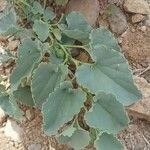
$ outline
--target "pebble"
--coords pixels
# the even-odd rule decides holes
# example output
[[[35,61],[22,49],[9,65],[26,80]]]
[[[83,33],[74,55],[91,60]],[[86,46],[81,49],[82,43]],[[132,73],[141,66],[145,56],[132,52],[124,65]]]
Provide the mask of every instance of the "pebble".
[[[0,0],[0,12],[4,10],[5,9],[7,5],[7,1],[5,0]]]
[[[6,115],[2,108],[0,106],[0,126],[3,124],[6,118]]]
[[[28,148],[28,150],[41,150],[42,147],[41,144],[35,143],[33,144],[31,144]]]
[[[132,16],[132,23],[138,23],[144,20],[145,20],[146,17],[144,15],[140,14],[136,14]]]
[[[111,13],[109,17],[108,18],[109,24],[112,31],[113,32],[117,34],[118,35],[119,35],[126,31],[127,27],[128,27],[126,17],[122,10],[118,7],[114,5],[110,5],[109,7],[111,8],[108,8]]]
[[[150,27],[150,12],[147,16],[147,19],[145,21],[145,25],[148,27]]]
[[[26,116],[28,120],[31,120],[33,117],[33,115],[32,115],[30,110],[27,110],[26,112]]]
[[[66,10],[66,14],[71,13],[69,12],[75,11],[79,12],[83,14],[87,20],[87,21],[91,26],[95,26],[96,24],[97,19],[99,15],[100,9],[99,5],[99,1],[97,0],[71,0],[68,4]]]
[[[23,140],[21,138],[23,134],[23,130],[15,121],[8,119],[6,123],[6,125],[4,129],[4,133],[6,137],[10,137],[12,141],[20,142]]]
[[[20,42],[19,40],[14,40],[16,41],[10,41],[8,44],[7,49],[11,50],[12,51],[13,51],[19,46]]]
[[[145,27],[147,26],[144,26],[140,27],[140,30],[144,32],[145,32],[147,28]]]
[[[124,5],[125,12],[126,11],[132,13],[144,14],[148,14],[150,10],[149,11],[149,7],[148,2],[147,2],[144,0],[125,0]]]

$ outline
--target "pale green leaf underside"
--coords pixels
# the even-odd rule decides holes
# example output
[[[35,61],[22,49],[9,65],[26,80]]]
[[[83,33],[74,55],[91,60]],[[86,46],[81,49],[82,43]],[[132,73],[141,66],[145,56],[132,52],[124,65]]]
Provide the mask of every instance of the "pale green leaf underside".
[[[71,120],[75,114],[79,113],[80,109],[83,105],[84,101],[85,101],[86,97],[85,93],[79,89],[72,89],[72,86],[70,82],[65,82],[51,94],[49,96],[47,100],[43,105],[42,112],[43,114],[44,130],[47,135],[53,135],[57,134],[57,130],[61,127],[67,122]]]
[[[76,130],[77,129],[72,126],[68,127],[65,131],[63,131],[62,135],[64,136],[71,137],[74,133]]]
[[[18,50],[18,58],[16,63],[16,67],[13,71],[10,79],[11,81],[11,90],[13,91],[17,90],[18,87],[21,81],[21,79],[25,78],[25,77],[29,76],[32,71],[34,67],[34,63],[35,65],[39,60],[41,58],[40,49],[39,51],[38,46],[36,42],[31,40],[32,39],[25,39]]]
[[[16,90],[13,94],[14,96],[17,100],[18,101],[25,105],[30,106],[34,106],[34,103],[32,97],[30,86],[23,87],[19,86],[21,87],[18,87],[17,92]]]
[[[33,29],[38,36],[39,39],[43,42],[48,38],[49,34],[49,25],[47,23],[40,20],[35,20],[34,22]]]
[[[102,91],[106,93],[113,93],[121,103],[125,105],[129,105],[133,103],[138,99],[141,98],[141,94],[137,88],[134,84],[132,77],[132,75],[128,67],[127,61],[125,59],[120,53],[120,52],[109,49],[103,46],[97,46],[93,51],[94,54],[96,58],[96,62],[93,64],[85,64],[80,66],[77,70],[76,75],[78,83],[83,86],[89,89],[92,93],[96,93],[100,91]]]
[[[99,92],[94,98],[95,103],[93,107],[91,112],[87,112],[85,116],[85,119],[88,125],[94,128],[98,128],[100,130],[105,131],[103,132],[113,133],[115,134],[120,131],[125,127],[128,125],[128,118],[123,106],[123,105],[116,100],[115,96],[114,96],[111,94],[106,94],[102,92]]]
[[[61,135],[58,140],[59,140],[59,142],[63,144],[67,144],[69,145],[76,150],[80,150],[82,149],[89,144],[90,138],[88,132],[83,130],[76,130],[72,136],[70,137]]]
[[[16,20],[17,22],[16,17],[16,15],[14,11],[15,10],[10,10],[7,14],[3,15],[0,19],[0,34],[4,33],[10,29],[8,28],[12,28],[11,27],[16,25]]]
[[[1,95],[0,98],[0,106],[9,116],[13,117],[18,120],[22,119],[23,112],[20,110],[13,96],[3,95]]]
[[[44,19],[48,21],[49,20],[53,20],[56,16],[56,14],[52,11],[50,7],[47,7],[44,11]]]
[[[42,14],[43,14],[43,9],[40,3],[36,1],[33,3],[33,5],[32,9],[31,9],[34,14],[39,14],[37,13]]]
[[[95,144],[96,150],[124,150],[123,146],[122,145],[118,140],[117,138],[112,135],[105,133],[103,133],[96,142]]]
[[[89,33],[91,32],[92,28],[86,21],[84,17],[79,13],[75,12],[71,12],[66,18],[67,25],[63,24],[59,25],[59,27],[62,31],[63,33],[69,37],[77,40],[83,42],[88,41],[89,37]]]
[[[64,80],[67,75],[68,71],[67,70],[67,66],[61,65],[60,66],[48,63],[41,63],[34,73],[31,85],[33,97],[35,103],[40,109],[42,106],[42,105],[46,100],[51,92],[53,92],[56,87]]]

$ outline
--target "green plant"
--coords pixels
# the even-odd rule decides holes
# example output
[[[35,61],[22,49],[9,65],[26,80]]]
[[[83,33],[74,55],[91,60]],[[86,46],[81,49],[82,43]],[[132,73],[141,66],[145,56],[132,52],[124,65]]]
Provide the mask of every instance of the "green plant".
[[[124,107],[136,102],[141,96],[141,94],[133,83],[132,75],[127,62],[123,55],[121,54],[121,50],[114,37],[106,28],[102,27],[94,30],[86,21],[83,16],[76,12],[73,12],[66,16],[63,16],[58,20],[55,13],[53,13],[49,7],[43,8],[41,4],[36,1],[32,4],[20,1],[22,5],[18,5],[19,1],[13,1],[0,18],[0,32],[2,35],[13,36],[16,38],[20,39],[21,43],[18,49],[18,53],[17,58],[14,56],[6,54],[1,55],[1,59],[4,63],[10,59],[15,59],[16,66],[12,72],[10,79],[10,88],[6,89],[2,84],[1,87],[0,106],[11,116],[21,120],[23,114],[18,105],[19,103],[40,109],[43,116],[43,129],[47,135],[55,135],[61,143],[67,143],[77,150],[83,148],[90,143],[94,145],[98,150],[120,150],[124,148],[116,138],[116,134],[128,125],[128,118],[126,113]],[[78,59],[71,54],[74,50],[79,49],[87,54],[90,61],[86,62],[82,59]],[[13,7],[14,6],[22,6],[22,21],[25,17],[26,24],[22,26],[21,25],[20,17],[17,17]]]

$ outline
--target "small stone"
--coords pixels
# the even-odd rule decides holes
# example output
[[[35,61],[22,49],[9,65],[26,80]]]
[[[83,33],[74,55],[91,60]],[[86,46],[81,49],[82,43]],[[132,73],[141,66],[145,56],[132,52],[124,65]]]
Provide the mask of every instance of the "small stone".
[[[140,14],[136,14],[132,16],[132,23],[138,23],[144,20],[145,20],[145,16]]]
[[[32,116],[30,110],[27,110],[26,112],[26,116],[28,120],[31,120]]]
[[[119,37],[118,39],[118,43],[121,44],[122,42],[122,37]]]
[[[149,11],[149,7],[148,2],[147,2],[144,0],[125,0],[124,7],[124,9],[128,12],[133,13],[144,14],[148,14],[150,10]]]
[[[148,27],[150,27],[150,12],[147,16],[147,19],[145,21],[145,25]]]
[[[41,144],[35,143],[33,144],[31,144],[28,148],[28,150],[41,150],[42,147]]]
[[[6,115],[2,108],[0,106],[0,126],[3,124],[6,118]]]
[[[4,10],[6,8],[7,4],[7,0],[0,0],[0,12]]]
[[[11,50],[12,51],[13,51],[19,46],[20,42],[19,40],[14,40],[16,41],[10,41],[7,47],[7,49]]]
[[[96,24],[97,19],[99,15],[100,9],[99,5],[99,1],[97,0],[71,0],[68,4],[66,10],[66,14],[71,13],[69,12],[75,11],[79,12],[84,15],[87,20],[87,21],[91,26],[95,26]]]
[[[21,142],[22,141],[21,138],[23,134],[23,129],[14,121],[8,119],[4,130],[4,133],[6,137],[10,137],[12,141]]]
[[[108,9],[109,9],[110,13],[110,17],[109,15],[108,19],[110,26],[111,30],[118,35],[119,35],[126,31],[127,27],[128,27],[126,17],[125,15],[120,8],[114,5],[110,5]]]
[[[57,150],[54,148],[50,145],[49,146],[49,150]]]
[[[145,32],[147,28],[145,27],[147,26],[144,26],[140,27],[140,30],[144,32]]]

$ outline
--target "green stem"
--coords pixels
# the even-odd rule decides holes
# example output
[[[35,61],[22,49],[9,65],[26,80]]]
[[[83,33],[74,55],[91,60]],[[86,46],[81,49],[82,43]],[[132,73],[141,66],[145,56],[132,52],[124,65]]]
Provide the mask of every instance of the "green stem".
[[[52,26],[58,26],[59,22],[60,23],[64,16],[64,14],[62,14],[60,19],[59,19],[57,23],[53,24],[50,25]]]
[[[89,51],[89,49],[85,47],[90,45],[88,44],[86,45],[63,45],[64,47],[69,48],[78,48],[86,50],[88,53]]]
[[[61,47],[65,54],[65,58],[63,63],[66,64],[64,63],[68,62],[69,56],[69,54],[63,45],[59,44],[60,48]]]

